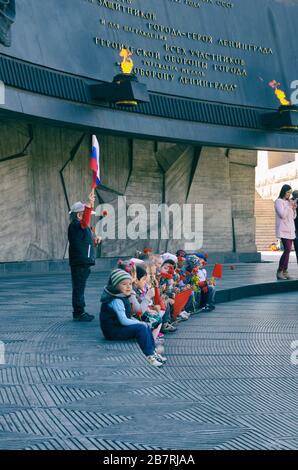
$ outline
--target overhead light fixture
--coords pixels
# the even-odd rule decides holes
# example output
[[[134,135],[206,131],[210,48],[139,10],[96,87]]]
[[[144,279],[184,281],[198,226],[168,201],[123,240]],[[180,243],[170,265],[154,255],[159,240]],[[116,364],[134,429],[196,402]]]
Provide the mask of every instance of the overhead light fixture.
[[[298,131],[298,107],[294,105],[288,100],[284,91],[280,88],[281,84],[275,80],[269,81],[269,86],[273,89],[276,96],[281,106],[280,106],[276,112],[272,113],[265,113],[261,115],[261,120],[262,124],[265,128],[269,128],[278,130],[293,131]]]
[[[264,113],[261,117],[261,121],[264,127],[278,130],[293,131],[298,131],[298,106],[294,105],[284,105],[279,107],[277,111],[272,113]]]

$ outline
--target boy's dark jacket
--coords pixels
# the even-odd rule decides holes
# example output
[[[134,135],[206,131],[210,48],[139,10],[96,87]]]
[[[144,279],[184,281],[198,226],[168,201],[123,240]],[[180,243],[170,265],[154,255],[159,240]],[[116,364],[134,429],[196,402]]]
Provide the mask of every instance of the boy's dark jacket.
[[[88,265],[90,266],[95,264],[95,255],[94,242],[92,233],[91,229],[87,227],[83,229],[80,224],[80,220],[75,220],[70,223],[68,229],[69,251],[69,262],[70,266],[84,265]]]
[[[128,297],[121,293],[117,294],[112,293],[107,286],[104,289],[101,299],[100,324],[105,337],[109,339],[113,331],[118,328],[123,328],[119,321],[116,313],[113,308],[108,305],[111,302],[116,299],[120,300],[124,303],[125,311],[127,318],[131,318],[132,314],[131,305]]]

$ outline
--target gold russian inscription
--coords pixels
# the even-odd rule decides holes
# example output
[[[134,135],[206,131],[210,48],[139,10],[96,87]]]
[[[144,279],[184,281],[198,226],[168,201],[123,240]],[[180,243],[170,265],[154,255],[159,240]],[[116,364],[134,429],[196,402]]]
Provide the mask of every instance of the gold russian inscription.
[[[134,69],[134,73],[143,78],[162,81],[175,82],[185,86],[192,86],[229,93],[237,91],[238,85],[234,83],[226,83],[217,78],[224,74],[228,74],[236,80],[248,78],[249,73],[247,53],[268,56],[273,55],[273,48],[265,46],[247,43],[232,39],[216,38],[208,32],[204,33],[185,31],[177,26],[157,23],[157,15],[151,11],[144,11],[138,8],[134,8],[133,0],[83,0],[116,13],[130,14],[143,20],[148,20],[144,23],[139,22],[135,25],[125,24],[111,19],[111,14],[106,18],[99,18],[99,25],[108,32],[108,38],[104,38],[100,35],[93,37],[96,45],[114,50],[120,50],[124,47],[128,47],[139,60]],[[234,3],[224,0],[168,0],[174,3],[181,4],[198,9],[205,5],[220,6],[224,8],[234,8]],[[117,32],[121,31],[147,39],[162,42],[154,50],[149,47],[136,47],[137,40],[127,43],[127,34],[123,43]],[[199,44],[197,49],[195,43],[200,42],[206,50],[201,50]],[[179,44],[175,43],[175,39],[180,39]],[[188,40],[194,44],[190,48]],[[117,31],[115,36],[110,30]],[[223,52],[221,48],[225,48],[227,53]],[[234,54],[230,53],[229,49],[233,50]]]
[[[213,37],[207,34],[202,34],[194,32],[186,32],[174,27],[165,25],[161,25],[156,23],[147,22],[147,26],[150,31],[153,31],[166,34],[172,37],[177,38],[182,38],[189,39],[197,41],[200,41],[204,43],[208,43],[212,44],[213,42]]]
[[[259,53],[267,55],[269,54],[273,54],[273,50],[269,47],[265,47],[252,44],[244,43],[240,42],[240,41],[221,39],[218,40],[218,45],[226,47],[245,50],[246,51]]]
[[[186,65],[207,70],[208,66],[207,62],[200,61],[195,59],[188,58],[177,56],[167,54],[167,55],[164,56],[164,60],[167,62],[174,63],[180,65]]]
[[[167,37],[166,35],[153,32],[145,31],[142,29],[141,28],[128,25],[124,25],[123,28],[124,31],[127,32],[135,34],[141,36],[145,38],[158,40],[163,41],[167,41]]]
[[[155,12],[148,11],[144,11],[137,8],[133,8],[133,7],[122,4],[118,1],[102,0],[96,0],[92,1],[90,0],[86,0],[90,3],[96,4],[97,6],[106,8],[115,12],[119,12],[134,16],[142,19],[147,20],[153,21],[157,20],[157,16]],[[124,2],[130,4],[132,3],[130,2]]]
[[[214,64],[213,63],[213,67],[214,71],[216,71],[234,74],[235,75],[243,77],[247,77],[247,71],[244,69],[236,67],[231,67],[226,65]]]
[[[178,82],[184,85],[192,85],[200,87],[214,89],[227,92],[232,92],[236,91],[237,87],[237,84],[230,84],[219,82],[215,82],[189,77],[180,77]]]
[[[135,67],[133,72],[142,77],[151,78],[155,78],[159,80],[162,80],[173,81],[176,75],[165,72],[158,72],[144,69],[140,67]]]

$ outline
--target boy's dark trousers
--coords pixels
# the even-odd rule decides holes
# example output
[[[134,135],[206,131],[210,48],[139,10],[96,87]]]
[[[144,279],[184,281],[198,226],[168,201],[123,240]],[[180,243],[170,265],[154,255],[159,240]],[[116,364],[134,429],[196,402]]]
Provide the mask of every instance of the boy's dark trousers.
[[[77,266],[71,266],[72,290],[73,317],[77,317],[83,314],[85,307],[85,303],[84,294],[87,280],[90,274],[91,270],[89,265],[79,265]]]

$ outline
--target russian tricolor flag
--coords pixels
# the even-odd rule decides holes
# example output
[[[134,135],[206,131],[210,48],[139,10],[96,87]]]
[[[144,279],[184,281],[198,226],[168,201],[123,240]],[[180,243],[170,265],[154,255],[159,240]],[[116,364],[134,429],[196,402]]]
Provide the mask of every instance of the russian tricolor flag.
[[[92,189],[96,188],[100,183],[101,182],[100,177],[100,149],[98,141],[95,135],[92,135],[92,150],[90,158],[90,168],[93,172]]]

